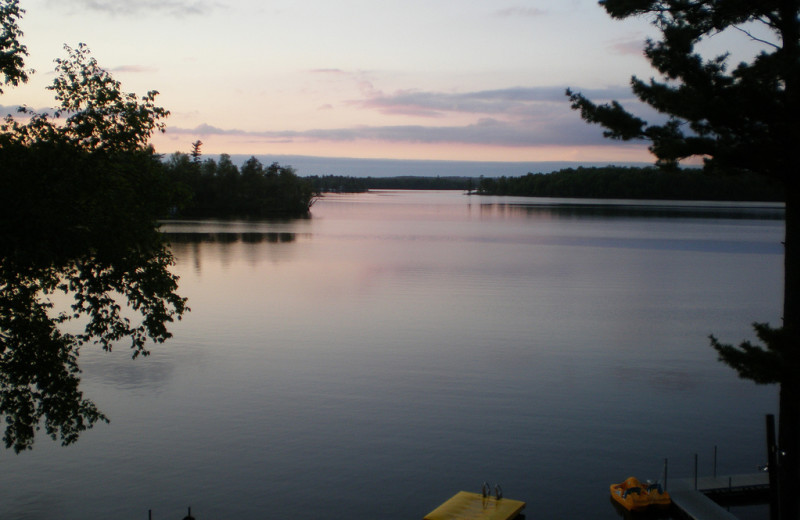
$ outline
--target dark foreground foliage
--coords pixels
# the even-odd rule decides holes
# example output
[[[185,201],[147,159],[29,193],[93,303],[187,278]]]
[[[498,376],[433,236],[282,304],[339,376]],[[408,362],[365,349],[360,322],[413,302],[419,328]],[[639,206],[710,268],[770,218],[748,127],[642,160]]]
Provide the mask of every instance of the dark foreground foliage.
[[[32,447],[38,430],[67,445],[76,441],[82,431],[107,418],[80,390],[79,349],[85,345],[96,344],[107,351],[126,341],[134,357],[147,354],[148,343],[161,343],[171,336],[167,326],[187,312],[186,300],[177,294],[177,277],[168,270],[174,261],[157,228],[157,219],[170,205],[171,193],[159,160],[147,142],[153,130],[162,130],[167,111],[154,104],[156,91],[140,97],[120,91],[120,84],[100,67],[83,44],[76,49],[67,48],[68,58],[57,60],[56,77],[50,88],[59,104],[50,114],[24,109],[21,120],[8,116],[0,125],[0,339],[0,414],[4,421],[4,445],[18,452]]]
[[[663,116],[651,122],[640,118],[617,101],[597,104],[581,93],[567,89],[571,105],[587,122],[604,126],[603,135],[616,140],[646,140],[659,165],[672,169],[689,157],[702,158],[705,170],[711,173],[738,172],[758,175],[781,185],[785,194],[784,297],[781,328],[757,322],[754,327],[762,346],[744,341],[738,348],[711,340],[721,359],[741,376],[759,383],[780,384],[778,448],[775,461],[770,462],[772,487],[778,491],[771,501],[771,518],[800,519],[800,406],[800,155],[796,152],[800,136],[800,6],[800,0],[599,0],[599,4],[615,19],[648,18],[659,34],[645,42],[644,55],[658,74],[647,79],[631,77],[632,94]],[[750,60],[735,62],[730,53],[715,54],[708,41],[736,34],[749,45]]]

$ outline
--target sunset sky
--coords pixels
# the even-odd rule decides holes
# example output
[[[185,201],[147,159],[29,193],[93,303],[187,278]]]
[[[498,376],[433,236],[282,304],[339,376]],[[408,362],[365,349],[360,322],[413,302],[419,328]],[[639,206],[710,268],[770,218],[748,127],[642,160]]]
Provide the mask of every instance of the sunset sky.
[[[189,151],[192,141],[203,140],[205,154],[290,154],[335,157],[496,161],[651,161],[645,145],[604,140],[601,128],[585,124],[569,106],[564,90],[569,86],[595,100],[617,99],[644,116],[652,113],[635,104],[628,87],[631,74],[647,79],[654,74],[641,52],[646,37],[656,35],[647,18],[615,21],[593,0],[120,0],[20,0],[26,12],[20,23],[30,55],[28,65],[37,71],[25,87],[8,88],[0,100],[3,115],[21,103],[41,110],[55,104],[45,86],[53,82],[53,59],[65,56],[63,45],[85,42],[103,67],[110,71],[127,92],[160,91],[159,104],[171,111],[167,133],[153,140],[158,152]],[[723,35],[710,43],[709,52],[734,48],[744,56],[763,49],[739,35]]]

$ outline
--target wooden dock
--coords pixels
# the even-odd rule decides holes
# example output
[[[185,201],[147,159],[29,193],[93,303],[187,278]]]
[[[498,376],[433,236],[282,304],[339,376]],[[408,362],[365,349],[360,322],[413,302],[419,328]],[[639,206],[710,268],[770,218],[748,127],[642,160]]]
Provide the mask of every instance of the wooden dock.
[[[503,498],[499,495],[495,497],[480,493],[473,493],[462,491],[456,494],[443,504],[425,516],[423,520],[510,520],[518,518],[525,506],[525,502]]]
[[[768,473],[762,473],[735,475],[723,477],[700,477],[696,479],[681,479],[669,482],[669,493],[675,506],[687,517],[694,520],[736,520],[735,516],[730,513],[709,497],[712,496],[718,499],[733,498],[740,498],[750,496],[761,496],[769,490],[769,482]]]

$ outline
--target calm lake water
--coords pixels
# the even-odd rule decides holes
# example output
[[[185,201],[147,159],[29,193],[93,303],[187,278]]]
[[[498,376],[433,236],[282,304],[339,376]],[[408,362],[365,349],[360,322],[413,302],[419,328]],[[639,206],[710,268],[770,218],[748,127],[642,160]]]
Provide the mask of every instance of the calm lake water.
[[[712,333],[728,343],[752,338],[752,321],[779,323],[782,287],[782,211],[773,206],[713,205],[616,202],[611,206],[582,201],[470,197],[454,192],[384,192],[327,196],[315,204],[310,219],[275,222],[175,222],[168,224],[183,295],[189,296],[192,312],[173,328],[175,339],[153,348],[151,357],[132,361],[125,347],[106,354],[87,347],[82,353],[83,389],[113,421],[87,432],[76,445],[65,448],[42,437],[30,453],[0,452],[0,519],[129,519],[180,520],[190,505],[197,520],[280,519],[419,519],[459,490],[479,491],[483,481],[501,484],[507,497],[526,501],[528,519],[620,518],[608,495],[609,484],[631,476],[658,479],[668,457],[670,478],[691,477],[696,452],[702,473],[710,474],[717,445],[719,474],[752,472],[766,460],[764,415],[777,411],[777,389],[741,381],[718,361],[706,338]]]

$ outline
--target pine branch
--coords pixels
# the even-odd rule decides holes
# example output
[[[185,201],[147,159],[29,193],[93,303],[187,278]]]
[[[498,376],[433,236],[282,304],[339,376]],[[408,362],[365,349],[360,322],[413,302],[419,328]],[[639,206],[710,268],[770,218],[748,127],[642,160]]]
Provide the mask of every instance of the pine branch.
[[[755,37],[752,33],[736,25],[733,25],[732,28],[736,30],[741,32],[749,37],[753,41],[761,43],[772,47],[778,51],[781,47],[776,44],[760,38]]]

